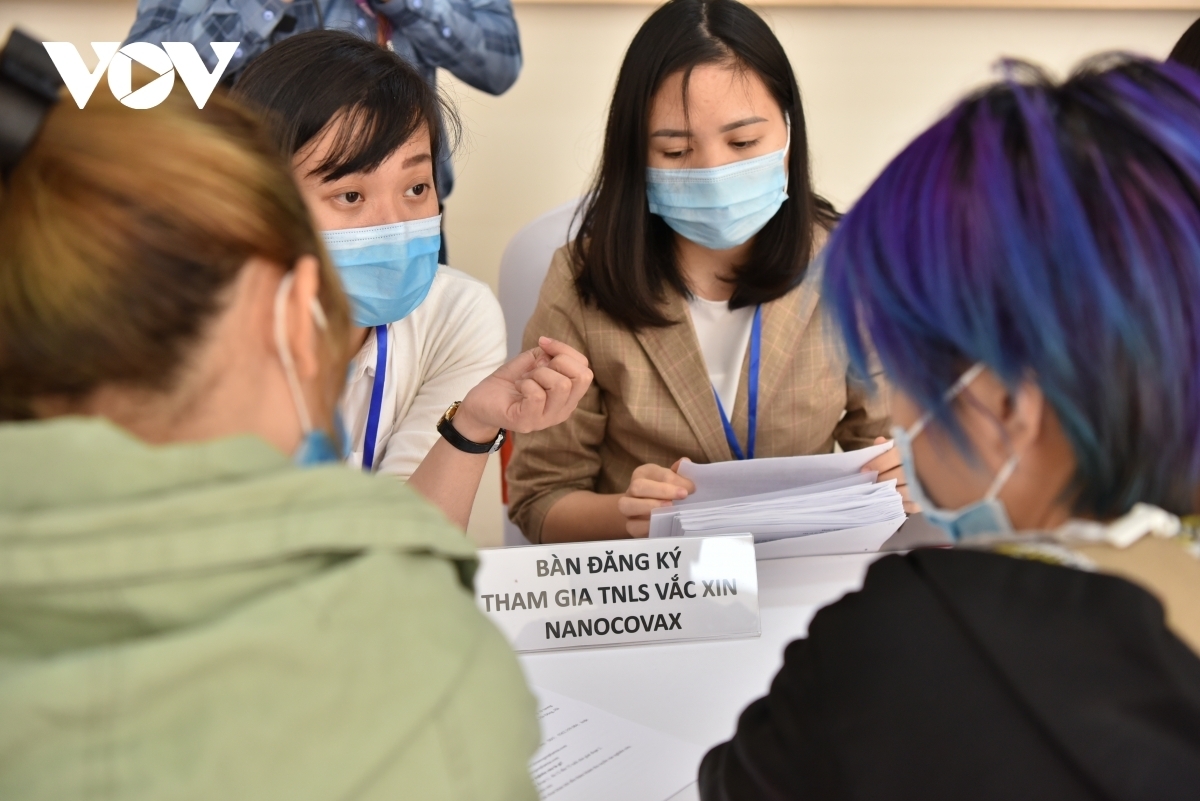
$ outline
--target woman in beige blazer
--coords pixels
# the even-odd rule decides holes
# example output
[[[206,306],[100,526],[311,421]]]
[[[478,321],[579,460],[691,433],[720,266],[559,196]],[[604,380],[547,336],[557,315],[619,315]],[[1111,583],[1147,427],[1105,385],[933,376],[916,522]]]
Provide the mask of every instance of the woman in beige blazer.
[[[579,237],[556,254],[525,336],[543,332],[586,354],[596,379],[570,420],[549,430],[516,437],[507,474],[511,517],[534,543],[647,535],[650,510],[685,497],[695,488],[674,470],[683,457],[697,462],[821,453],[873,445],[890,427],[884,387],[853,373],[819,301],[820,265],[808,264],[836,220],[836,211],[810,187],[806,134],[798,87],[782,46],[761,18],[735,0],[672,0],[653,14],[634,38],[622,66],[609,116],[601,167],[583,211]],[[868,466],[887,478],[899,478],[898,458],[889,452]]]

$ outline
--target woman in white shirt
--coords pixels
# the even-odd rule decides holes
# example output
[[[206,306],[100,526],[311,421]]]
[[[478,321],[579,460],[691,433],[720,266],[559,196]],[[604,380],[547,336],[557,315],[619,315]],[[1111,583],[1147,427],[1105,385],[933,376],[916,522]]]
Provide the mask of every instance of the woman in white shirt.
[[[286,39],[256,59],[239,79],[234,95],[266,115],[278,145],[291,162],[294,176],[351,300],[356,325],[354,357],[341,405],[349,443],[348,464],[405,479],[465,528],[487,454],[500,447],[504,429],[532,431],[563,421],[591,381],[585,358],[567,346],[548,339],[505,366],[506,336],[503,314],[489,286],[438,262],[441,218],[434,172],[450,132],[457,133],[457,118],[413,67],[391,52],[345,32],[317,31]]]

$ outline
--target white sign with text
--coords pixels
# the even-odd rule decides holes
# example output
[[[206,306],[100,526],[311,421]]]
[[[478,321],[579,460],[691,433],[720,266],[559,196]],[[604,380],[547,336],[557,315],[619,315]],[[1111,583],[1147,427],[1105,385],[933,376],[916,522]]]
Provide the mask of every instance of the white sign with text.
[[[650,540],[646,539],[492,549],[480,551],[481,566],[474,583],[477,604],[501,629],[518,652],[636,643],[757,636],[760,632],[757,577],[753,538],[747,535]]]

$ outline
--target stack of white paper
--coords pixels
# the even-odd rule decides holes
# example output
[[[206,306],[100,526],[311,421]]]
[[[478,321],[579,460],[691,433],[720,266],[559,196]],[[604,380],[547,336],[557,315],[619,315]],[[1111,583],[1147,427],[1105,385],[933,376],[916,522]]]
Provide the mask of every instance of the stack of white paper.
[[[678,472],[694,482],[697,490],[686,499],[651,513],[650,537],[753,534],[756,544],[817,535],[823,535],[805,546],[786,546],[769,549],[783,555],[798,553],[834,553],[877,549],[905,520],[904,504],[893,480],[876,484],[877,474],[860,472],[869,461],[891,448],[891,443],[839,454],[740,461],[701,465],[685,462]],[[834,532],[847,532],[840,545]]]

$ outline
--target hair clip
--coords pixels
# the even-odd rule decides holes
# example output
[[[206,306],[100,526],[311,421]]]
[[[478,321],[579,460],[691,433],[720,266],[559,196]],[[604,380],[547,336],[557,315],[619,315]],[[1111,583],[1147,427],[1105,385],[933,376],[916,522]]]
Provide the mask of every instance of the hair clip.
[[[14,30],[0,54],[0,175],[5,181],[37,135],[49,110],[58,102],[60,89],[63,83],[49,55],[42,44],[19,30]]]

